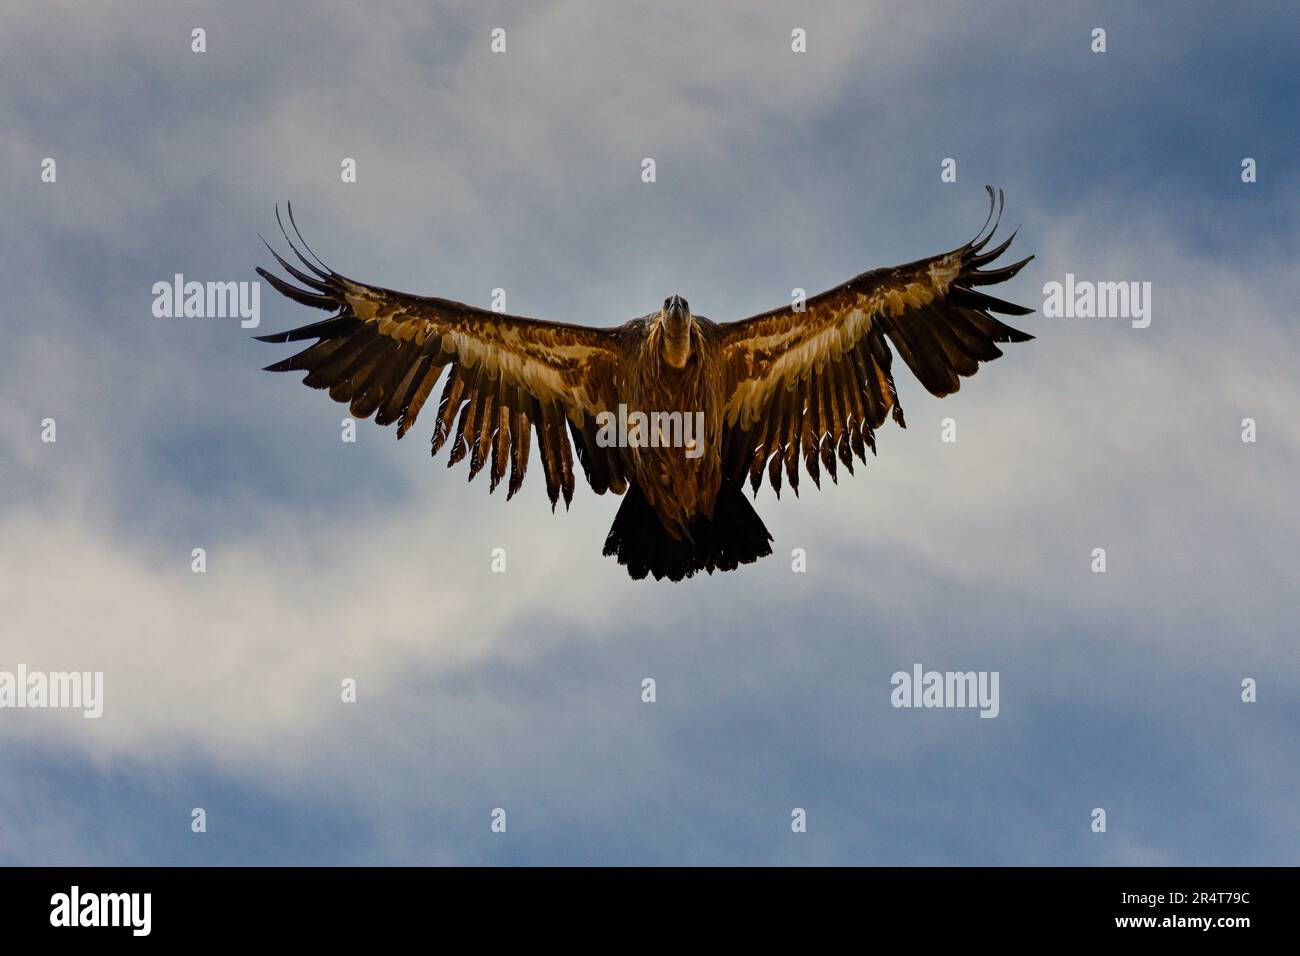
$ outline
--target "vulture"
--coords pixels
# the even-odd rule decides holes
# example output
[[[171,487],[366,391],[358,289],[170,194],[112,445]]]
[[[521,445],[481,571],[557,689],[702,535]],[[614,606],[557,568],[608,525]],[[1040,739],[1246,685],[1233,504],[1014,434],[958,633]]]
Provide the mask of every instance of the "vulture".
[[[432,454],[449,445],[448,467],[467,459],[469,480],[485,470],[490,492],[506,481],[508,500],[520,489],[535,445],[553,512],[560,496],[569,507],[578,468],[594,492],[623,496],[603,548],[635,578],[682,580],[702,571],[729,571],[771,553],[769,532],[744,493],[746,481],[756,495],[765,477],[779,498],[784,481],[797,496],[802,470],[814,484],[876,451],[876,433],[889,417],[906,427],[892,371],[894,349],[930,394],[946,397],[1009,344],[1033,338],[994,317],[1034,312],[979,290],[1012,278],[1034,257],[995,266],[1016,234],[990,249],[1005,199],[988,186],[989,215],[973,240],[951,251],[900,266],[867,271],[828,291],[739,321],[718,324],[693,312],[681,296],[671,295],[660,309],[616,327],[598,328],[505,314],[442,298],[403,293],[355,281],[325,266],[305,242],[288,209],[297,244],[276,218],[299,266],[267,247],[293,282],[258,267],[256,271],[280,293],[301,304],[333,313],[323,320],[257,339],[273,343],[311,343],[267,371],[307,373],[302,382],[349,406],[352,416],[395,427],[399,439],[413,426],[441,377],[445,381],[433,415]]]

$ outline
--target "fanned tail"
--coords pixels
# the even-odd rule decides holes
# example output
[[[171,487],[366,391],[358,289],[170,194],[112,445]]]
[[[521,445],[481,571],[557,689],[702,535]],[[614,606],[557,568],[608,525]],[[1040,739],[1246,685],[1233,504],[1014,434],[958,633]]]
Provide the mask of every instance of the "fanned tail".
[[[738,484],[725,479],[719,490],[712,519],[697,517],[689,527],[689,537],[673,539],[637,485],[629,485],[607,537],[603,553],[617,558],[633,579],[642,579],[650,575],[678,582],[699,572],[728,571],[771,554],[771,535]]]

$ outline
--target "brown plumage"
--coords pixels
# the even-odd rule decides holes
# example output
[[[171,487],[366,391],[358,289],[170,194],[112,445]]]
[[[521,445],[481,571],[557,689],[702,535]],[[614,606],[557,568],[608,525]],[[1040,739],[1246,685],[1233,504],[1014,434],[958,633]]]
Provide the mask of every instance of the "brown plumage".
[[[1003,199],[989,188],[990,214],[976,239],[948,253],[890,269],[873,270],[807,300],[801,312],[792,305],[723,325],[692,314],[684,300],[672,295],[661,310],[614,328],[592,328],[502,314],[444,299],[416,296],[358,283],[323,266],[294,230],[307,255],[284,233],[306,272],[270,251],[299,286],[258,268],[260,275],[294,301],[335,313],[326,320],[258,340],[314,343],[267,370],[307,372],[303,382],[350,406],[352,415],[407,432],[446,373],[433,427],[432,453],[449,444],[448,465],[468,459],[469,478],[487,472],[490,491],[506,480],[508,499],[521,488],[534,442],[552,509],[562,496],[567,507],[575,490],[575,458],[593,491],[625,496],[604,546],[635,577],[682,579],[699,571],[730,570],[770,553],[771,537],[741,489],[747,479],[756,495],[765,475],[778,497],[784,480],[797,495],[801,466],[814,483],[876,450],[875,434],[889,416],[905,428],[892,371],[891,344],[925,387],[939,397],[955,391],[980,365],[1003,354],[996,344],[1033,338],[1002,323],[992,314],[1026,315],[1033,311],[984,294],[977,288],[1010,279],[1032,258],[988,270],[1012,240],[984,252],[998,224],[983,235]],[[677,413],[704,424],[692,447],[611,445],[610,419],[622,407],[632,413]],[[671,426],[656,433],[672,438]]]

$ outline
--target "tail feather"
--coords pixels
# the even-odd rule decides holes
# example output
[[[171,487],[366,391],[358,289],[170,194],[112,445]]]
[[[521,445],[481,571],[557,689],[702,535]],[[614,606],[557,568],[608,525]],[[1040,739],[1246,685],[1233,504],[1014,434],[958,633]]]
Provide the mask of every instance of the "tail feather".
[[[697,517],[690,526],[688,537],[673,540],[637,485],[628,488],[607,537],[603,553],[617,558],[635,580],[650,576],[678,581],[700,572],[729,571],[772,553],[770,545],[771,536],[739,485],[725,479],[717,495],[713,518]]]

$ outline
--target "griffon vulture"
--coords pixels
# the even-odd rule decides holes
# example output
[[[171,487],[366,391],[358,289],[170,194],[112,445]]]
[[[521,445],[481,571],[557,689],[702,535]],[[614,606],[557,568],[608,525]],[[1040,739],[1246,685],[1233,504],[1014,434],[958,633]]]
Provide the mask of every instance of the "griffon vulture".
[[[613,328],[595,328],[497,313],[446,299],[408,294],[360,283],[329,269],[309,250],[290,214],[298,245],[282,230],[302,269],[271,252],[296,285],[258,267],[257,273],[293,301],[334,313],[325,320],[258,339],[274,343],[315,341],[267,370],[306,372],[304,383],[349,406],[353,416],[396,425],[399,439],[412,427],[440,377],[445,378],[431,437],[433,455],[450,442],[449,466],[468,458],[469,479],[486,470],[491,492],[509,475],[507,499],[520,489],[535,441],[552,509],[562,494],[567,509],[575,487],[575,458],[593,491],[624,496],[603,548],[635,577],[680,580],[701,571],[727,571],[771,553],[769,533],[742,490],[747,479],[756,495],[765,475],[779,498],[783,480],[798,494],[801,466],[818,486],[822,470],[836,481],[837,461],[852,473],[854,455],[863,463],[888,415],[905,427],[893,376],[891,344],[921,383],[936,397],[958,391],[961,379],[1002,354],[998,344],[1032,339],[994,317],[1033,312],[977,290],[1010,279],[1032,258],[989,269],[1015,236],[984,252],[998,226],[1003,200],[989,188],[990,214],[975,239],[955,250],[897,267],[868,271],[797,306],[793,304],[722,325],[692,312],[685,299],[672,294],[661,309]],[[693,437],[683,424],[700,423]]]

